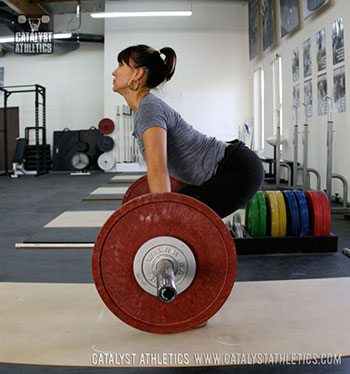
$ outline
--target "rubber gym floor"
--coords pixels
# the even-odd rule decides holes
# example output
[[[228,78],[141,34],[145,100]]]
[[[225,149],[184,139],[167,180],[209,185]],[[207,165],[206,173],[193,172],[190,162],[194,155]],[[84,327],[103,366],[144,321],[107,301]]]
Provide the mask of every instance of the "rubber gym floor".
[[[337,353],[340,348],[342,354],[341,364],[288,364],[185,367],[137,368],[105,367],[66,364],[67,351],[76,349],[70,345],[63,351],[61,346],[51,353],[57,363],[40,363],[40,354],[55,343],[56,330],[45,325],[48,313],[52,314],[65,323],[70,317],[57,310],[57,305],[31,305],[32,312],[36,310],[43,326],[45,339],[40,346],[31,346],[31,336],[21,336],[16,325],[21,326],[21,321],[14,322],[11,315],[21,315],[22,311],[8,309],[7,300],[16,299],[12,293],[20,292],[16,297],[25,305],[26,298],[30,299],[31,294],[21,296],[21,288],[51,285],[61,286],[66,293],[76,285],[93,285],[91,269],[92,248],[70,249],[15,249],[15,243],[21,243],[40,232],[45,225],[66,211],[112,211],[121,206],[119,201],[82,202],[96,188],[112,186],[107,184],[114,175],[106,173],[94,173],[89,176],[74,176],[64,173],[52,173],[38,177],[28,176],[12,179],[4,176],[0,179],[1,213],[0,233],[1,237],[0,285],[1,298],[0,315],[1,324],[0,333],[0,373],[7,373],[143,373],[294,373],[350,373],[350,345],[344,346],[346,341],[338,332],[332,330],[333,323],[345,329],[350,325],[349,301],[350,259],[341,253],[342,248],[350,246],[350,221],[344,220],[342,216],[332,215],[332,233],[339,237],[337,253],[292,254],[288,255],[247,255],[238,257],[238,272],[234,290],[249,290],[258,285],[273,285],[280,288],[281,293],[289,291],[285,286],[300,281],[300,290],[312,283],[311,294],[318,294],[311,309],[305,308],[305,313],[311,313],[307,318],[315,319],[314,331],[316,340],[328,347],[335,347],[328,353]],[[242,323],[253,323],[255,318],[260,318],[254,306],[258,299],[257,294],[245,304],[246,314],[239,314]],[[222,321],[214,316],[197,336],[213,335],[210,330]],[[268,291],[264,302],[283,314],[286,306],[276,304],[276,294],[272,294],[269,301]],[[304,331],[284,331],[284,340],[292,342]],[[72,241],[83,242],[84,230],[71,229]],[[22,344],[27,344],[28,352],[34,352],[39,361],[33,363],[30,358],[20,361],[26,350]],[[184,351],[192,338],[183,333],[178,335],[179,345],[183,341]],[[219,311],[225,318],[228,308],[232,308],[230,315],[236,314],[234,297],[224,312]],[[172,336],[162,337],[162,342],[169,342],[166,352],[172,352]],[[18,336],[18,345],[11,345],[12,355],[7,354],[14,335]],[[318,321],[318,312],[330,307],[329,312]],[[136,341],[138,331],[126,326],[122,326],[124,332],[132,329]],[[151,336],[148,344],[156,344],[157,336]],[[305,352],[302,336],[298,352]],[[270,325],[266,331],[278,329],[276,325]],[[279,346],[280,342],[267,342],[265,344]],[[76,343],[84,347],[84,339]],[[249,338],[254,342],[254,330]],[[116,325],[120,321],[115,319],[111,323]],[[44,304],[48,295],[42,295]],[[333,301],[332,295],[336,295],[336,305]],[[8,357],[19,357],[16,361]],[[350,335],[346,329],[343,334]],[[144,346],[145,352],[150,347]]]

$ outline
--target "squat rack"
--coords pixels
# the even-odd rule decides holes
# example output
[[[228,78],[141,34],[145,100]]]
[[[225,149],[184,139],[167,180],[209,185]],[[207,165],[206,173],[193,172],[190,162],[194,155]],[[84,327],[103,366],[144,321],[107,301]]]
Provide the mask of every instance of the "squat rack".
[[[46,158],[43,158],[43,170],[40,169],[40,160],[39,153],[40,155],[39,140],[39,130],[42,129],[42,142],[43,148],[45,151],[46,143],[46,88],[38,84],[32,85],[21,85],[0,87],[0,91],[4,93],[3,105],[4,111],[3,110],[4,136],[4,152],[5,174],[2,175],[9,175],[8,166],[8,150],[7,127],[8,126],[7,119],[7,110],[8,98],[14,93],[22,93],[35,92],[35,125],[34,130],[35,128],[36,161],[37,159],[37,171],[38,175],[43,174],[47,172]],[[39,126],[39,108],[40,104],[42,107],[42,126]],[[41,95],[42,101],[39,101]]]

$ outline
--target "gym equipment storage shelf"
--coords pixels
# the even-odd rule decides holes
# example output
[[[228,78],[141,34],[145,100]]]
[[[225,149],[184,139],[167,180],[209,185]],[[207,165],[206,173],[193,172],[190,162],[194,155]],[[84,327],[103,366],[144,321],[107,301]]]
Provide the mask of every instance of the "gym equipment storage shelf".
[[[234,238],[236,249],[238,255],[267,254],[282,254],[305,253],[314,253],[337,252],[338,242],[338,237],[331,234],[330,236],[317,236],[295,237],[290,236],[282,237],[256,237]]]

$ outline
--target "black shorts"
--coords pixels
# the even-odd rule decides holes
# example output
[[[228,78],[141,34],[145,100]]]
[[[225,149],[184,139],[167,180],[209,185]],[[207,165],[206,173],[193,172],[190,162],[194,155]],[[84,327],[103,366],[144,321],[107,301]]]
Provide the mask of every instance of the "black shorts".
[[[260,188],[263,182],[264,176],[264,171],[262,163],[258,156],[243,143],[238,140],[233,140],[225,150],[224,158],[220,162],[214,176],[200,186],[186,185],[176,192],[193,197],[201,201],[210,207],[222,218],[245,206],[246,204]]]

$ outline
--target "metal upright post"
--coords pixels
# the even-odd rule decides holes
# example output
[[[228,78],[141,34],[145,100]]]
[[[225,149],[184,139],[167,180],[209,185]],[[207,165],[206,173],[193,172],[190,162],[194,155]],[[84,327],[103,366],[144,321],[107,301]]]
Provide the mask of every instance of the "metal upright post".
[[[278,188],[280,185],[280,174],[281,170],[280,167],[280,163],[281,153],[280,146],[281,140],[280,142],[281,137],[280,130],[280,110],[277,110],[277,124],[276,143],[276,187]]]
[[[333,154],[333,132],[332,109],[332,99],[328,96],[327,95],[328,107],[328,111],[327,134],[327,165],[326,180],[326,184],[327,194],[329,202],[331,202],[332,194],[332,176]]]
[[[296,189],[297,187],[298,166],[298,117],[297,119],[298,112],[298,108],[294,105],[293,104],[293,108],[295,112],[295,116],[294,135],[293,139],[294,151],[293,170],[293,189]]]
[[[121,162],[121,127],[120,112],[120,108],[119,104],[116,108],[116,123],[117,127],[116,138],[116,153],[117,159],[116,157],[116,162],[119,163]]]
[[[35,140],[36,160],[36,169],[39,176],[40,172],[40,150],[39,143],[40,145],[39,138],[39,98],[38,85],[35,85]]]
[[[303,178],[303,190],[305,191],[309,189],[308,172],[308,136],[309,130],[308,132],[307,113],[307,108],[306,104],[303,103],[304,109],[304,120],[303,141],[303,174],[302,172]]]
[[[45,87],[41,87],[42,91],[42,118],[43,126],[46,130],[46,89]],[[46,135],[44,139],[43,138],[43,143],[46,145],[47,142]]]
[[[3,140],[4,144],[4,170],[6,176],[8,173],[8,148],[7,129],[7,101],[8,97],[10,94],[7,90],[3,90],[4,96],[4,105],[3,120],[4,132],[3,130],[4,136]]]
[[[43,137],[42,141],[43,145],[43,159],[44,173],[48,172],[47,171],[47,162],[46,156],[47,158],[46,150],[47,146],[46,148],[46,89],[45,87],[41,87],[42,103],[42,120],[43,132],[42,137]]]

